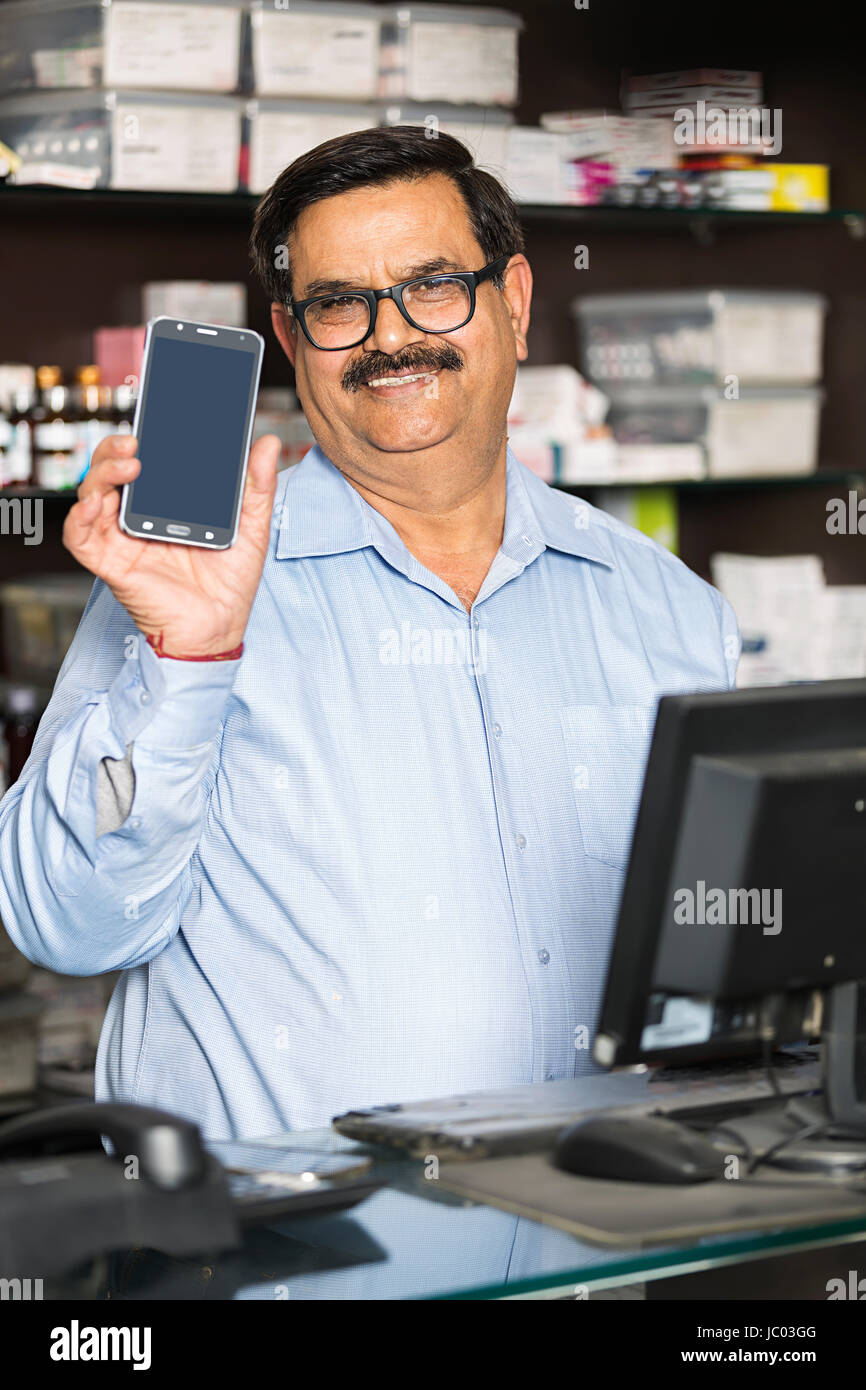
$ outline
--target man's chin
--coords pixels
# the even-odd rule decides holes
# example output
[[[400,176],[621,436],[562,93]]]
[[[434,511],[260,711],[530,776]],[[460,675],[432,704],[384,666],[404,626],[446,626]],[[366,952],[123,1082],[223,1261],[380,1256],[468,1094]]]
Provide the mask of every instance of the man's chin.
[[[370,447],[380,452],[395,454],[410,454],[431,449],[443,443],[454,433],[454,422],[447,422],[441,419],[434,421],[421,419],[414,422],[406,421],[365,421],[362,433]]]

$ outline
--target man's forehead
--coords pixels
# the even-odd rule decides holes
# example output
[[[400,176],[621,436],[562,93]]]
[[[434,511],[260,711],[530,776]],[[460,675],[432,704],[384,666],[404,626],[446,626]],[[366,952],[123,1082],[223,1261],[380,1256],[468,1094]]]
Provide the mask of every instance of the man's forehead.
[[[433,264],[442,269],[472,269],[479,249],[463,197],[450,179],[431,178],[356,189],[313,203],[301,212],[290,235],[290,255],[300,281],[323,277],[350,279],[363,274],[367,268],[386,264],[394,274],[433,273]],[[295,293],[304,287],[296,282]]]

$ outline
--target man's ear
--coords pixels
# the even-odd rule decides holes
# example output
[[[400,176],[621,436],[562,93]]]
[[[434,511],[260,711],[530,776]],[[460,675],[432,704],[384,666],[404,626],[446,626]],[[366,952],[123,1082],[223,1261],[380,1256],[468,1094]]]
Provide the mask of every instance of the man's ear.
[[[527,360],[528,352],[526,340],[530,319],[530,309],[533,281],[531,269],[525,256],[518,254],[512,257],[505,271],[505,280],[503,296],[510,317],[516,344],[516,354],[519,361]]]
[[[295,318],[281,304],[274,302],[271,306],[271,321],[274,332],[282,348],[294,368],[297,349],[297,324]]]

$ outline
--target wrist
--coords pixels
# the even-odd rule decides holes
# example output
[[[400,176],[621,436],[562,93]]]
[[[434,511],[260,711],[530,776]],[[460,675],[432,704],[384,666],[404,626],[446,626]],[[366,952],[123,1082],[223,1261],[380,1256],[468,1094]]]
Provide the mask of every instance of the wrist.
[[[146,635],[146,641],[158,657],[175,660],[201,662],[225,661],[236,660],[241,656],[244,648],[243,639],[237,643],[216,649],[198,652],[178,651],[167,649],[164,639],[164,634],[161,630],[158,634],[152,633]]]

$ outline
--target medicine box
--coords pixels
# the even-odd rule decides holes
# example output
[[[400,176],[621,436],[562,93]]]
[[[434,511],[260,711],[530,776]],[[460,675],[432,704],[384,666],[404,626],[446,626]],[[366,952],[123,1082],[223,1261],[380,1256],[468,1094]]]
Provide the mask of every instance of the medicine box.
[[[802,291],[712,289],[689,291],[656,291],[580,297],[571,305],[578,329],[579,349],[585,375],[604,388],[632,384],[726,383],[731,377],[741,384],[769,383],[807,385],[819,382],[826,301],[818,294]]]
[[[580,134],[556,133],[536,127],[513,126],[508,133],[505,182],[514,200],[519,204],[582,205],[600,202],[604,189],[613,183],[615,175],[611,164],[600,160],[585,160],[581,159],[582,141]]]
[[[159,0],[13,0],[0,6],[0,92],[24,90],[124,86],[140,89],[192,90],[225,93],[238,89],[244,5],[238,0],[184,0],[180,4]]]
[[[673,123],[649,117],[637,117],[616,112],[575,110],[543,113],[539,121],[544,130],[571,135],[579,152],[575,157],[584,158],[588,156],[610,163],[618,171],[624,172],[642,169],[671,169],[679,166],[681,153],[675,142]]]
[[[316,97],[347,101],[370,100],[377,95],[381,8],[367,3],[354,4],[328,0],[252,0],[251,19],[252,91],[261,96]]]
[[[246,106],[246,135],[247,157],[244,183],[248,191],[256,194],[265,192],[280,173],[297,158],[324,141],[380,124],[378,108],[372,104],[267,98],[250,100]]]
[[[86,189],[98,187],[161,192],[231,193],[237,189],[242,111],[241,98],[105,89],[25,94],[0,99],[0,125],[6,139],[23,159],[15,182],[51,184]]]
[[[520,16],[506,10],[446,4],[389,5],[381,11],[383,20],[378,92],[382,98],[512,107],[518,102],[518,35],[524,24]]]

